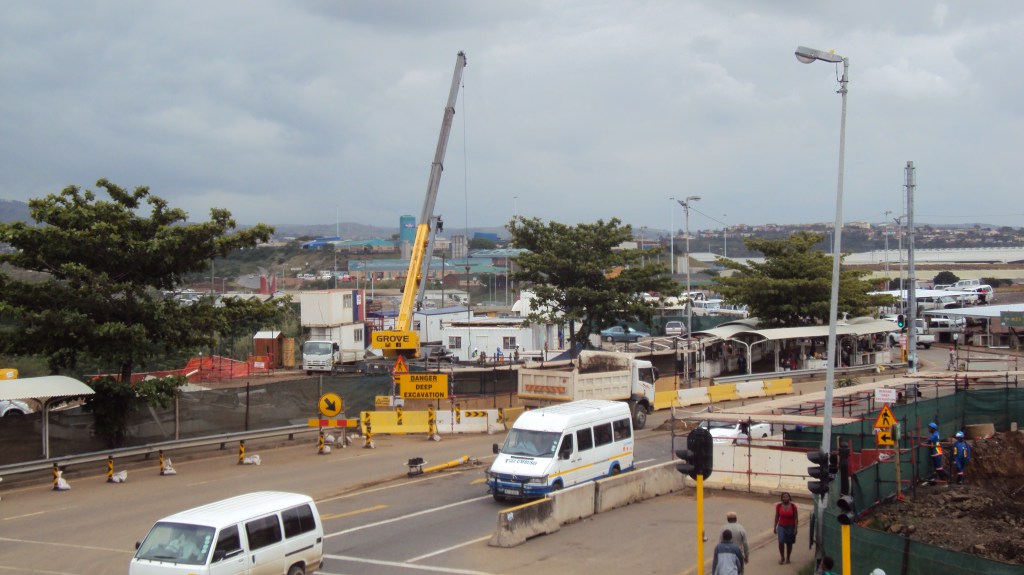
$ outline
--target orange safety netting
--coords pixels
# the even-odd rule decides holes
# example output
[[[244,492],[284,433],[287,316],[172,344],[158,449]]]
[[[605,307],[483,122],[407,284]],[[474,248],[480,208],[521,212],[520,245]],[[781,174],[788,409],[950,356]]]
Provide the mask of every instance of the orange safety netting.
[[[255,375],[270,375],[273,371],[273,357],[264,355],[260,356],[249,355],[245,362],[222,356],[204,356],[194,357],[189,360],[184,368],[179,369],[132,373],[132,383],[139,382],[149,377],[184,376],[191,383],[206,381],[218,381]],[[109,375],[120,378],[114,374],[103,374],[96,376]]]

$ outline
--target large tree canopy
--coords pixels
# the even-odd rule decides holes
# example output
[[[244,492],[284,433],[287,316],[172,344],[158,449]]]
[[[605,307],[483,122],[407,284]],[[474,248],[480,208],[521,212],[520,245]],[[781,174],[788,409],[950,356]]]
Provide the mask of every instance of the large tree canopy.
[[[19,222],[0,225],[0,242],[11,245],[13,252],[0,255],[0,262],[25,270],[41,272],[42,281],[15,279],[0,272],[0,316],[9,327],[0,344],[0,351],[15,355],[39,355],[46,358],[52,372],[74,369],[80,358],[86,358],[129,383],[132,373],[152,360],[181,350],[209,345],[217,332],[228,329],[227,323],[243,316],[260,322],[275,317],[280,309],[274,304],[235,302],[216,308],[211,304],[184,306],[160,292],[179,288],[184,274],[205,270],[212,258],[268,240],[273,229],[262,224],[239,232],[228,210],[211,209],[209,222],[187,224],[185,211],[169,208],[167,202],[141,187],[129,192],[103,179],[96,184],[105,190],[110,201],[98,199],[95,193],[70,186],[58,194],[28,202],[35,225]],[[149,214],[143,213],[143,202],[149,206]]]
[[[529,219],[519,216],[510,221],[509,229],[514,247],[527,250],[514,259],[518,270],[511,274],[513,280],[527,283],[536,296],[529,316],[532,321],[551,322],[574,320],[583,327],[571,339],[586,346],[592,333],[625,320],[650,321],[655,305],[644,300],[644,292],[656,292],[668,295],[677,295],[678,288],[669,275],[666,267],[658,263],[641,264],[642,253],[638,250],[618,249],[620,245],[633,239],[632,228],[615,219],[572,227],[555,222],[545,223],[536,218]]]
[[[823,239],[823,235],[799,231],[788,238],[776,240],[748,239],[744,242],[748,248],[763,253],[765,262],[741,263],[722,258],[718,260],[720,264],[737,273],[723,275],[717,279],[715,288],[728,303],[747,304],[751,316],[759,319],[761,327],[791,327],[829,323],[832,264],[831,254],[811,250]],[[870,315],[876,307],[890,303],[891,297],[867,295],[872,288],[870,283],[862,279],[868,272],[856,270],[840,270],[839,314],[847,313],[852,316]]]

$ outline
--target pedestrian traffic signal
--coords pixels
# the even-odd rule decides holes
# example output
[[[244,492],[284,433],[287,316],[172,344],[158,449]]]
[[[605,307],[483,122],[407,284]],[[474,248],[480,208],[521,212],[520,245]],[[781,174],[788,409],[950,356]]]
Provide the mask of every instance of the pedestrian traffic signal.
[[[854,500],[852,496],[848,495],[842,495],[837,501],[837,507],[839,511],[837,518],[841,525],[850,525],[856,522],[856,513],[854,509]]]
[[[807,485],[810,492],[817,495],[824,495],[828,493],[829,489],[829,483],[832,477],[829,471],[829,454],[823,451],[813,451],[807,453],[807,459],[816,465],[808,468],[808,475],[817,481],[808,481]]]
[[[899,328],[903,328],[907,326],[906,325],[905,317],[902,313],[897,316],[897,324]]]

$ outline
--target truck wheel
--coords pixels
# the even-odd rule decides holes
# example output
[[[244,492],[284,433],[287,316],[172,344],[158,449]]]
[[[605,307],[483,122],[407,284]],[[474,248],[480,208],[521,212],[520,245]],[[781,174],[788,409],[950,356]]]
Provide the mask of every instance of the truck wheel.
[[[306,370],[307,376],[311,376],[313,375],[313,371],[312,370],[308,370],[307,372]]]
[[[644,428],[646,424],[647,414],[646,408],[642,405],[637,404],[633,402],[629,402],[629,404],[633,419],[633,427],[638,430]]]
[[[305,575],[305,569],[301,564],[297,564],[290,567],[288,571],[288,575]]]
[[[930,343],[927,343],[923,345],[924,349],[930,349],[931,345]]]

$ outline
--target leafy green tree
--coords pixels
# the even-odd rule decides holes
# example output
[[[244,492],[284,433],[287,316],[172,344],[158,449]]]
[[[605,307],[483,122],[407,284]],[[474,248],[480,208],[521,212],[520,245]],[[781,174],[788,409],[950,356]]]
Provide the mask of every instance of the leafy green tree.
[[[239,232],[228,210],[212,208],[209,222],[188,223],[185,211],[169,208],[166,201],[150,194],[145,186],[128,191],[102,179],[96,185],[104,189],[110,201],[98,199],[95,193],[70,186],[58,194],[28,202],[34,225],[22,222],[0,224],[0,242],[11,245],[13,252],[0,254],[0,261],[18,269],[43,272],[42,281],[28,281],[0,272],[0,317],[7,328],[0,341],[0,353],[44,356],[52,373],[73,372],[82,360],[112,374],[112,380],[97,384],[98,395],[91,402],[95,412],[110,412],[96,402],[118,402],[133,396],[161,406],[181,382],[174,380],[146,386],[130,386],[133,372],[156,363],[162,357],[210,345],[218,333],[228,333],[244,318],[260,323],[274,319],[281,310],[275,303],[228,301],[216,306],[211,298],[187,306],[161,292],[177,290],[186,274],[204,270],[212,259],[269,239],[272,229],[262,224]],[[116,445],[123,437],[123,428],[107,436]],[[135,388],[133,392],[113,391],[117,385]]]
[[[954,284],[960,279],[957,275],[950,271],[942,271],[937,274],[933,279],[933,285],[950,284]]]
[[[570,333],[570,339],[587,346],[590,335],[624,320],[639,320],[649,323],[656,304],[645,301],[644,292],[653,292],[675,296],[679,289],[669,275],[667,267],[645,258],[650,263],[641,266],[641,251],[618,249],[621,243],[633,240],[632,228],[616,219],[571,227],[557,222],[544,223],[540,219],[517,216],[509,223],[513,246],[527,250],[515,258],[515,270],[511,275],[512,280],[526,284],[535,295],[534,307],[529,314],[530,320],[542,322],[576,321],[581,325],[579,333]],[[649,250],[644,255],[649,256],[657,250]]]
[[[791,327],[829,323],[832,264],[831,254],[812,250],[824,237],[820,234],[797,232],[788,238],[776,240],[745,239],[747,247],[763,254],[765,261],[745,264],[720,258],[718,263],[735,272],[718,278],[715,282],[715,288],[728,303],[749,305],[750,315],[759,319],[761,327]],[[890,303],[892,298],[885,296],[870,296],[871,283],[863,279],[867,274],[864,270],[841,270],[840,281],[839,314],[847,313],[853,316],[870,315],[876,307]]]
[[[496,247],[496,243],[494,241],[487,238],[479,237],[475,237],[470,239],[469,246],[470,249],[493,249]]]

